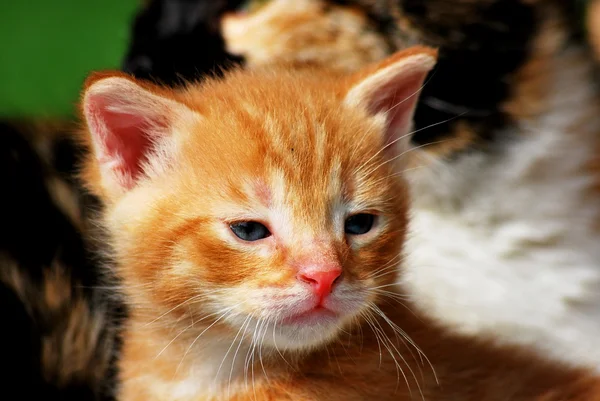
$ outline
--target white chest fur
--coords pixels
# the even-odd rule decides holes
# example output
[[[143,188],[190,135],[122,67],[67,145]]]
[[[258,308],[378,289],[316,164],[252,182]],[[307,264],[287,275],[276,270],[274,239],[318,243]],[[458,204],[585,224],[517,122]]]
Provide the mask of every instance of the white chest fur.
[[[120,399],[155,401],[163,400],[184,401],[217,401],[229,399],[241,391],[247,391],[262,383],[263,378],[260,370],[256,368],[251,347],[245,341],[241,341],[241,335],[237,338],[214,334],[200,329],[203,335],[178,336],[179,342],[169,342],[171,338],[136,340],[149,347],[141,352],[142,359],[134,362],[129,361],[121,366],[122,373]],[[254,355],[256,359],[261,355]],[[269,354],[264,353],[263,358]]]
[[[426,311],[464,332],[489,334],[503,341],[533,344],[566,361],[591,364],[600,367],[600,192],[593,194],[589,189],[595,177],[584,167],[600,148],[600,109],[595,116],[589,109],[594,106],[596,94],[590,83],[590,66],[584,62],[555,70],[553,98],[546,114],[533,121],[524,121],[511,132],[503,133],[507,140],[490,154],[478,153],[462,157],[459,161],[417,170],[413,176],[414,206],[403,279],[419,305]]]

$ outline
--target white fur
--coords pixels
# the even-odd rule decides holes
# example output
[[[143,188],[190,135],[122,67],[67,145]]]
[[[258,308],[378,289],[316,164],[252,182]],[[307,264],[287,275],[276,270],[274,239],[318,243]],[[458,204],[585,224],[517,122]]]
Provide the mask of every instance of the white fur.
[[[252,374],[252,364],[246,365],[246,359],[251,351],[248,342],[239,342],[240,338],[235,339],[212,334],[209,329],[203,334],[201,339],[194,343],[194,349],[189,351],[175,376],[177,380],[165,380],[159,375],[150,374],[144,375],[138,375],[126,381],[125,385],[139,386],[136,382],[149,391],[146,395],[148,400],[197,400],[200,393],[207,399],[223,399],[227,396],[233,396],[238,392],[245,389],[246,385],[251,387],[253,382],[260,383],[263,379],[261,370],[254,367],[254,378]],[[186,349],[184,346],[181,353],[175,353],[177,360],[181,360]],[[263,350],[263,359],[270,356],[269,350]],[[158,349],[168,345],[168,337],[163,344],[159,344]],[[157,358],[165,358],[167,352]],[[256,363],[259,355],[255,355]],[[247,330],[252,333],[253,328]],[[177,344],[170,344],[174,348]]]
[[[498,133],[505,141],[488,154],[477,153],[461,157],[458,161],[415,170],[411,177],[414,193],[414,206],[410,238],[407,245],[405,284],[423,309],[465,333],[487,333],[503,341],[532,344],[565,361],[600,367],[600,231],[600,193],[590,193],[589,186],[595,178],[584,166],[594,155],[600,136],[600,113],[590,118],[590,107],[594,107],[596,94],[591,83],[591,67],[578,50],[572,50],[557,61],[554,74],[550,112],[535,120],[522,122],[514,131]]]
[[[235,305],[234,309],[224,319],[228,324],[236,328],[243,328],[254,337],[255,341],[264,344],[264,349],[279,350],[308,350],[327,342],[339,334],[340,330],[364,310],[369,300],[368,289],[360,285],[351,285],[342,281],[323,302],[323,306],[339,316],[315,319],[312,323],[285,323],[284,320],[311,310],[319,303],[318,299],[308,287],[298,282],[286,288],[272,287],[253,288],[244,286],[230,289],[226,294],[219,294],[214,304]]]
[[[211,331],[212,323],[195,322],[192,332],[187,337],[177,334],[180,328],[175,329],[173,336],[180,336],[176,343],[172,337],[163,337],[161,343],[152,346],[159,351],[154,359],[181,363],[175,375],[176,380],[165,381],[154,375],[136,375],[124,384],[137,386],[134,382],[150,383],[151,394],[149,399],[196,400],[200,394],[207,399],[228,399],[238,393],[266,380],[261,364],[273,358],[281,360],[284,350],[307,350],[323,344],[338,334],[342,329],[366,304],[365,292],[342,282],[325,302],[324,306],[341,314],[340,318],[309,325],[282,324],[281,318],[310,309],[314,301],[307,290],[298,285],[289,288],[284,293],[280,288],[264,289],[232,288],[225,294],[220,293],[215,299],[228,305],[227,307],[217,307],[215,311],[223,316],[219,320],[235,328],[229,336]],[[247,310],[255,310],[251,318]],[[143,326],[131,330],[145,330]],[[276,319],[279,323],[273,324]]]

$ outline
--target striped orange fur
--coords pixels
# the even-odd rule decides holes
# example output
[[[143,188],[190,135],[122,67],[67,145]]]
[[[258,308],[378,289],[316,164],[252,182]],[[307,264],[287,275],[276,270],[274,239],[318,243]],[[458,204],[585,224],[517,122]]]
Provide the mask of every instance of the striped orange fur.
[[[293,70],[276,67],[228,73],[223,80],[211,80],[172,91],[116,73],[95,74],[87,81],[81,102],[86,128],[80,136],[91,150],[82,175],[90,189],[108,204],[101,223],[107,228],[131,314],[125,330],[120,370],[119,400],[463,400],[600,400],[600,382],[588,372],[562,367],[517,348],[502,348],[472,338],[457,336],[413,311],[395,283],[407,221],[408,193],[404,179],[406,142],[419,89],[435,61],[436,51],[416,46],[351,75],[308,68]],[[298,273],[310,269],[340,269],[329,293],[317,300],[310,283],[302,282]],[[266,229],[258,240],[243,240],[232,228],[241,222],[259,224]],[[348,228],[351,216],[371,215],[374,223],[358,234]]]

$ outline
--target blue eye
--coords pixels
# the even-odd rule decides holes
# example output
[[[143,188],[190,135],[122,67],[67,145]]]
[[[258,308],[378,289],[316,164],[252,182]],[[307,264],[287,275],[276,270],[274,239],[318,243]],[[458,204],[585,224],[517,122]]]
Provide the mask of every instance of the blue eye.
[[[361,213],[348,217],[345,222],[345,233],[352,235],[359,235],[364,234],[370,231],[373,225],[375,220],[375,216],[371,214]]]
[[[239,238],[245,241],[255,241],[269,237],[271,233],[266,226],[258,222],[252,221],[246,221],[244,222],[235,223],[230,225],[230,228],[235,235]]]

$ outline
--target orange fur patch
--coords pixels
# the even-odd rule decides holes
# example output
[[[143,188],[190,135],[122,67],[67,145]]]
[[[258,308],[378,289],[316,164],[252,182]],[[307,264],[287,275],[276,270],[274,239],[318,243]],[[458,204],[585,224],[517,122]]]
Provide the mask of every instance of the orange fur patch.
[[[357,9],[329,4],[320,0],[296,0],[292,2],[285,0],[274,0],[250,13],[226,15],[223,19],[222,30],[228,51],[245,57],[247,64],[251,66],[276,63],[320,65],[344,71],[353,71],[371,62],[379,60],[386,56],[390,51],[385,39],[372,28],[366,16]]]
[[[408,191],[399,170],[406,162],[385,145],[386,126],[382,114],[369,110],[363,103],[374,104],[401,73],[426,75],[436,51],[425,48],[412,48],[349,76],[337,72],[312,69],[291,70],[279,67],[231,72],[222,80],[211,80],[179,90],[166,90],[116,73],[92,76],[84,90],[84,96],[103,82],[104,100],[119,99],[109,107],[111,112],[134,105],[146,105],[153,110],[139,110],[141,116],[163,109],[174,146],[149,156],[170,162],[163,172],[139,177],[134,187],[121,193],[106,191],[100,164],[106,162],[91,152],[83,174],[89,187],[108,201],[103,222],[108,230],[132,315],[125,330],[121,370],[120,400],[372,400],[506,400],[599,399],[598,380],[586,372],[559,366],[520,349],[497,347],[476,339],[456,336],[421,315],[412,304],[414,315],[393,301],[403,300],[400,289],[394,287],[407,224]],[[332,263],[340,264],[344,273],[338,288],[345,288],[347,299],[365,293],[336,330],[305,349],[277,349],[275,323],[272,327],[273,346],[252,346],[271,334],[269,325],[280,310],[304,303],[307,295],[297,296],[296,266],[300,263]],[[271,235],[254,242],[244,242],[233,234],[228,224],[241,221],[258,221],[268,226]],[[344,234],[345,218],[356,213],[373,213],[378,221],[361,237]],[[91,137],[104,132],[82,131],[83,142],[91,144]],[[357,86],[356,104],[345,99]],[[239,347],[243,347],[240,366],[235,364]],[[247,334],[248,322],[259,321]],[[129,96],[111,91],[130,90]],[[420,70],[415,60],[428,65]],[[135,134],[145,134],[142,125]],[[189,112],[176,113],[181,106]]]

